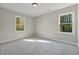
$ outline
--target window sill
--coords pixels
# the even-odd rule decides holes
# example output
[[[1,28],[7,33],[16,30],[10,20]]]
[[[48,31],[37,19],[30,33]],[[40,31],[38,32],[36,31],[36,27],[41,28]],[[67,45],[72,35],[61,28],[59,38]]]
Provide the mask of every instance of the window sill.
[[[61,34],[67,34],[74,35],[73,31],[72,33],[68,32],[58,32]]]

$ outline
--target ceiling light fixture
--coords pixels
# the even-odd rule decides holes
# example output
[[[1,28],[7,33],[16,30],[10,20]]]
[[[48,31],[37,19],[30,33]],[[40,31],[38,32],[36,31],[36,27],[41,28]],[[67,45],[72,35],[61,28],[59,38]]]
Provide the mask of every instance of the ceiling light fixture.
[[[32,3],[32,6],[36,8],[38,4],[36,3]]]

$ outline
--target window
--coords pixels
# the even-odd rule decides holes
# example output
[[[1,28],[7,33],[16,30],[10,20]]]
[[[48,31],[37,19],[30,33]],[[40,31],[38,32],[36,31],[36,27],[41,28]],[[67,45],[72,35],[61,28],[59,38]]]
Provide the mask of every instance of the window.
[[[73,22],[74,18],[73,14],[74,16],[73,12],[69,12],[69,13],[60,14],[59,17],[59,32],[64,33],[73,33],[74,28],[73,24],[74,25],[73,23],[74,21]]]
[[[16,31],[24,31],[24,18],[19,16],[20,17],[16,17]]]

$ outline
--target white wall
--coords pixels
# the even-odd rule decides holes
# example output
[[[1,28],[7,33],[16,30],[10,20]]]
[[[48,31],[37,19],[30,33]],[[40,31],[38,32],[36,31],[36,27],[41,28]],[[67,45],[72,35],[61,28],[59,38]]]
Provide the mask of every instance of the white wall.
[[[34,28],[33,30],[34,24],[33,26],[34,22],[33,19],[29,16],[24,15],[13,11],[2,8],[0,8],[0,42],[8,40],[17,39],[27,37],[29,37],[33,35]],[[15,17],[17,16],[21,16],[25,17],[25,27],[24,25],[25,28],[23,32],[16,32],[15,28],[16,30]]]
[[[78,25],[77,20],[77,12],[78,8],[77,10],[77,5],[73,5],[75,6],[72,6],[58,10],[55,11],[44,15],[39,16],[35,18],[33,18],[29,16],[24,15],[13,11],[2,8],[0,8],[0,34],[1,32],[0,37],[0,42],[3,41],[9,40],[22,38],[25,37],[36,36],[50,39],[54,40],[58,40],[71,42],[74,43],[78,43],[77,36],[77,23]],[[70,12],[74,11],[75,17],[74,15],[75,19],[75,34],[74,35],[70,34],[62,34],[58,33],[58,15],[62,13]],[[25,17],[25,31],[23,32],[16,32],[15,29],[16,28],[15,25],[15,17],[17,16],[21,16]]]
[[[65,41],[75,43],[79,42],[77,40],[77,5],[73,5],[75,6],[72,6],[58,10],[47,14],[36,17],[36,34],[38,37],[49,38],[47,39],[58,40]],[[60,34],[58,31],[58,15],[62,13],[71,12],[72,12],[73,10],[74,14],[75,20],[74,18],[75,22],[75,34],[74,35],[70,34]]]
[[[79,3],[78,5],[78,23],[77,21],[78,25],[78,31],[77,29],[78,33],[77,32],[78,36],[77,34],[78,42],[78,48],[79,46]]]

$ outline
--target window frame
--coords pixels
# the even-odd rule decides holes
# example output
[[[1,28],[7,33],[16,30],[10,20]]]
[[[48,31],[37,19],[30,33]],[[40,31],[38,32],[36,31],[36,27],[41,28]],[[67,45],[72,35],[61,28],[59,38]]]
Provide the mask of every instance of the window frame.
[[[63,34],[74,34],[75,33],[75,24],[74,24],[75,22],[74,22],[74,12],[67,12],[67,13],[63,13],[58,15],[58,32]],[[61,23],[60,23],[60,16],[68,15],[68,14],[72,14],[72,23],[69,23],[69,24],[72,24],[72,32],[62,32],[60,31],[60,25]],[[66,24],[66,23],[63,23],[63,24]],[[67,24],[68,24],[68,23]]]
[[[25,30],[25,17],[21,16],[15,16],[15,32],[24,32]],[[16,28],[16,24],[17,26],[16,22],[16,18],[18,17],[22,17],[24,20],[24,30],[22,31],[17,31]]]

